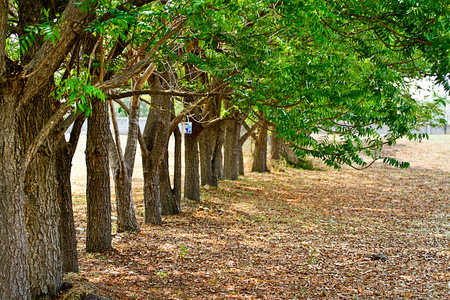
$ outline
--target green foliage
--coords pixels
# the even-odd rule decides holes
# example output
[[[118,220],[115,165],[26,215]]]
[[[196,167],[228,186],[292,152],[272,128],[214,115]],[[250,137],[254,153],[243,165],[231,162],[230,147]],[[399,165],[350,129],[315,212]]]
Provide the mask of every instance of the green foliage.
[[[102,90],[99,89],[91,84],[91,79],[87,72],[84,72],[77,76],[74,75],[64,80],[58,84],[57,88],[53,94],[54,97],[59,100],[65,100],[67,105],[73,105],[75,111],[79,109],[84,112],[87,117],[92,109],[91,101],[94,99],[98,99],[105,102],[105,95]]]

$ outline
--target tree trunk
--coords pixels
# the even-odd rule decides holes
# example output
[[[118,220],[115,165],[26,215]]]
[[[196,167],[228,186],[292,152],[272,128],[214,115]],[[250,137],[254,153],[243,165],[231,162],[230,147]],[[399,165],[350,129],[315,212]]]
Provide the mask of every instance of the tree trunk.
[[[72,202],[72,198],[71,183],[70,179],[73,155],[74,155],[79,136],[79,132],[85,119],[83,118],[77,120],[72,128],[71,137],[68,144],[63,137],[60,143],[57,156],[57,175],[59,179],[59,206],[60,210],[59,229],[60,247],[61,251],[62,267],[63,273],[79,271],[78,262],[78,256],[76,234],[74,222]]]
[[[107,102],[95,101],[92,108],[92,112],[88,120],[87,142],[86,149],[87,183],[87,190],[86,194],[87,204],[87,224],[86,247],[86,252],[100,252],[106,250],[111,249],[111,208],[108,145],[107,141],[109,128],[109,122],[107,106]]]
[[[224,179],[236,180],[238,179],[239,171],[239,144],[240,130],[241,126],[240,121],[236,120],[229,120],[226,129],[224,147]]]
[[[124,156],[122,153],[120,138],[112,104],[110,101],[111,114],[116,138],[116,142],[112,137],[112,133],[108,132],[108,139],[111,167],[115,184],[116,207],[117,219],[117,232],[126,232],[124,231],[137,232],[140,230],[135,214],[134,203],[132,192],[132,178],[134,166],[137,143],[137,137],[139,117],[139,112],[138,107],[139,103],[135,98],[130,108],[129,123],[129,129],[127,139],[127,143]]]
[[[178,127],[177,127],[174,132],[175,141],[174,166],[174,188],[173,186],[174,191],[175,201],[177,205],[179,213],[181,213],[181,205],[182,183],[182,136],[180,131]]]
[[[210,143],[211,139],[210,136],[210,132],[212,128],[205,128],[199,136],[200,161],[201,171],[201,186],[207,185],[215,187],[218,187],[217,176],[214,171],[212,161],[212,148]]]
[[[145,220],[145,224],[158,224],[162,222],[161,216],[162,212],[161,205],[160,174],[160,165],[167,150],[169,139],[169,128],[171,117],[171,101],[170,96],[164,96],[157,95],[152,96],[150,112],[148,116],[143,135],[145,147],[142,151],[143,162],[144,184]],[[160,78],[155,75],[151,75],[148,81],[151,88],[156,90],[161,89],[161,85]]]
[[[0,299],[30,299],[29,284],[29,273],[27,255],[27,236],[25,224],[23,183],[20,173],[21,168],[20,145],[18,135],[18,125],[15,118],[10,118],[15,112],[14,101],[16,97],[3,94],[6,87],[0,84],[0,94],[2,98],[0,102],[0,214],[0,258]]]
[[[271,130],[271,159],[274,160],[279,160],[280,158],[281,141],[280,138],[276,136],[276,131],[275,128],[272,132]]]
[[[240,144],[238,148],[239,162],[239,175],[245,175],[245,171],[243,151],[243,146],[241,145]]]
[[[255,142],[255,147],[254,151],[253,160],[252,171],[257,172],[268,172],[269,170],[267,166],[267,131],[268,133],[267,124],[263,123],[259,130],[258,137]]]
[[[224,173],[223,154],[222,149],[224,144],[225,138],[225,132],[226,122],[221,121],[218,125],[217,125],[213,135],[214,147],[213,153],[212,156],[212,161],[214,176],[218,179],[216,180],[220,180],[224,178]]]
[[[169,154],[167,150],[160,165],[159,177],[160,181],[160,193],[161,199],[162,215],[172,215],[180,213],[179,206],[176,200],[175,193],[174,189],[172,189],[171,184],[169,168]]]
[[[55,297],[60,289],[63,277],[59,233],[59,219],[60,215],[59,198],[59,181],[57,167],[57,155],[62,154],[58,150],[59,144],[55,144],[56,137],[53,131],[41,146],[28,167],[24,178],[26,226],[28,234],[28,261],[30,273],[30,291],[33,299],[43,296]],[[51,107],[53,100],[49,98],[50,91],[48,86],[24,108],[19,120],[19,128],[23,149],[28,149],[30,145],[46,122],[50,119],[52,112]],[[37,113],[29,114],[30,110]]]
[[[199,166],[198,136],[194,134],[194,127],[193,129],[193,134],[185,134],[185,170],[184,193],[184,198],[197,201],[200,201]]]

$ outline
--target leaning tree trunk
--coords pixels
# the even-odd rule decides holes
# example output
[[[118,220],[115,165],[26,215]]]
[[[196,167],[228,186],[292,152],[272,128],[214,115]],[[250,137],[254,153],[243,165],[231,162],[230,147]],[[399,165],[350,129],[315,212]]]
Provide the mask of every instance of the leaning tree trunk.
[[[86,154],[87,178],[87,190],[86,194],[87,204],[87,224],[86,247],[86,252],[98,252],[111,249],[111,205],[108,143],[106,143],[108,137],[109,123],[107,103],[100,101],[93,101],[92,113],[88,119],[88,124]]]
[[[252,171],[257,172],[268,172],[269,170],[267,166],[267,134],[268,130],[266,121],[264,122],[260,128],[257,139],[256,139],[255,143],[255,147],[253,156],[253,160]]]
[[[78,256],[76,234],[73,213],[72,196],[70,176],[71,176],[72,161],[78,142],[82,126],[84,122],[84,116],[80,116],[75,122],[71,131],[69,142],[66,142],[64,138],[61,139],[59,146],[57,158],[57,172],[59,180],[59,205],[60,209],[59,232],[60,243],[62,263],[62,268],[64,273],[71,272],[79,272],[78,261]]]

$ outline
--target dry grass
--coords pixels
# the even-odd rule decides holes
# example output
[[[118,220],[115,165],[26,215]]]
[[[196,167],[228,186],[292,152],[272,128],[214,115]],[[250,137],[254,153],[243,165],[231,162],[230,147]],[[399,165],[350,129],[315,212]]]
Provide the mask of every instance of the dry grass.
[[[202,203],[183,202],[183,214],[166,217],[162,226],[143,225],[140,234],[115,234],[113,242],[114,250],[98,254],[87,254],[84,250],[84,231],[78,231],[81,273],[111,297],[119,299],[450,299],[450,136],[431,136],[431,140],[420,143],[401,141],[397,147],[386,150],[397,158],[411,162],[411,168],[406,170],[397,169],[378,163],[368,170],[358,171],[352,169],[312,171],[292,170],[262,174],[248,172],[237,181],[222,181],[218,188],[202,188]],[[73,188],[77,227],[85,228],[86,222],[85,212],[83,158],[78,155],[74,163]],[[134,184],[139,219],[142,225],[143,202],[141,170],[139,157]],[[375,260],[374,254],[383,254],[382,260]]]

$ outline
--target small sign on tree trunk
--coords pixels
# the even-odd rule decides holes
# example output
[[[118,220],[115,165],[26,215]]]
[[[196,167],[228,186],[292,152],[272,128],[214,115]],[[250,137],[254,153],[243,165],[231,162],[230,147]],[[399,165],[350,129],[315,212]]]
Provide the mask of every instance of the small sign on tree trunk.
[[[191,134],[192,132],[192,122],[184,122],[182,128],[183,126],[183,133],[186,134]]]

